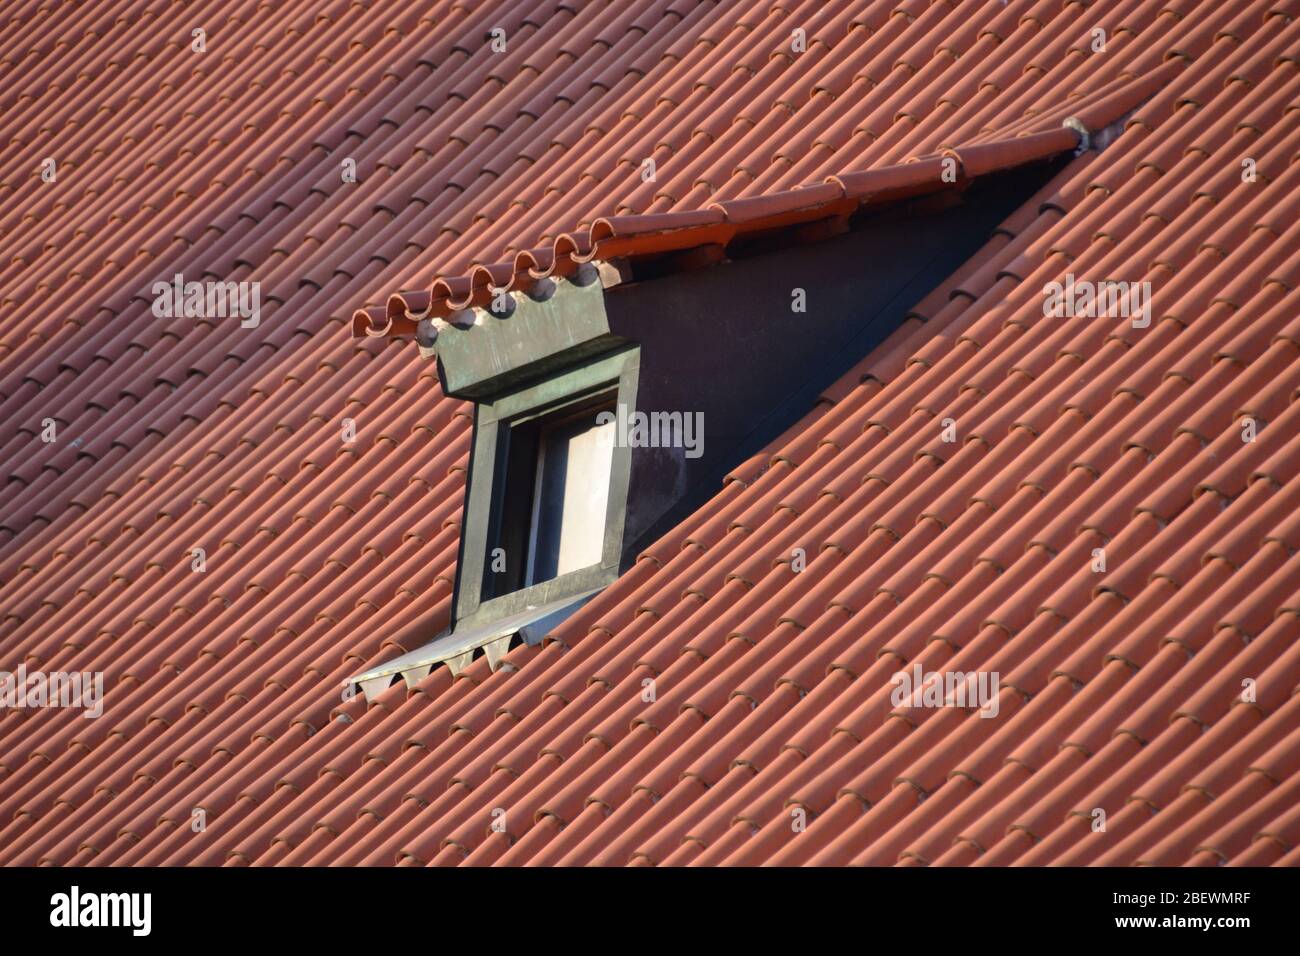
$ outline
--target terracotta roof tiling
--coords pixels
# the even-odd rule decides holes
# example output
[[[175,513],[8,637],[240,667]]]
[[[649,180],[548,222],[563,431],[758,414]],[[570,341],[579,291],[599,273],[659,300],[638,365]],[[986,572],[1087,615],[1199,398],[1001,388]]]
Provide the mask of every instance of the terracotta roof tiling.
[[[1300,224],[1300,27],[1288,2],[887,2],[643,0],[633,3],[523,2],[37,3],[11,3],[0,26],[0,114],[4,119],[0,291],[0,669],[104,673],[103,716],[62,709],[0,708],[0,862],[9,865],[1298,865],[1300,765]],[[711,498],[540,644],[387,688],[372,701],[341,691],[348,678],[427,642],[449,623],[473,417],[404,340],[419,315],[447,313],[593,259],[673,254],[932,191],[943,156],[959,160],[960,182],[1057,156],[1062,168],[769,449],[733,469]],[[1067,276],[1151,283],[1150,322],[1043,317],[1044,286]],[[261,321],[154,316],[152,287],[175,277],[260,284]],[[997,716],[891,699],[896,672],[998,673]]]

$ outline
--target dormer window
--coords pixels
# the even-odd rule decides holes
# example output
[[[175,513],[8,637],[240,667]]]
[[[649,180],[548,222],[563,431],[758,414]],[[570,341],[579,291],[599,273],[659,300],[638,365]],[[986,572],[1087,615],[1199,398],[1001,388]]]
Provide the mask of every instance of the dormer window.
[[[617,577],[623,557],[623,538],[632,449],[619,447],[609,414],[620,404],[635,407],[639,348],[625,345],[609,355],[590,358],[534,384],[515,389],[476,406],[475,431],[455,607],[457,622],[478,622],[508,615],[602,587]]]
[[[598,417],[615,408],[616,388],[581,397],[539,414],[527,415],[505,424],[498,432],[502,459],[498,519],[490,530],[483,593],[486,598],[500,596],[599,564],[603,561],[615,433],[614,423]]]

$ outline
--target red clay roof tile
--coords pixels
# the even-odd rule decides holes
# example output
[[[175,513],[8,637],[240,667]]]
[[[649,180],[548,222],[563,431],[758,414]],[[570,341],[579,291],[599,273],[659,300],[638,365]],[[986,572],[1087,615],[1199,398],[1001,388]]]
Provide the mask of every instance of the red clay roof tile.
[[[1297,20],[1279,3],[1008,3],[647,2],[586,7],[546,0],[469,6],[443,0],[424,13],[404,5],[221,4],[129,14],[112,1],[52,19],[38,3],[16,5],[0,38],[7,130],[0,230],[13,250],[0,271],[0,415],[7,494],[0,509],[0,667],[105,672],[104,717],[61,710],[0,709],[0,863],[114,865],[1032,864],[1299,865],[1300,581],[1297,483],[1300,338],[1294,321]],[[425,316],[443,317],[592,260],[679,252],[833,218],[1077,150],[1084,150],[768,450],[734,469],[717,494],[541,644],[364,697],[340,694],[345,678],[421,644],[450,620],[470,416],[401,343]],[[153,317],[151,283],[177,275],[262,282],[261,323]],[[1151,324],[1042,316],[1043,286],[1066,276],[1152,282]],[[998,716],[892,699],[894,674],[922,669],[999,672]]]

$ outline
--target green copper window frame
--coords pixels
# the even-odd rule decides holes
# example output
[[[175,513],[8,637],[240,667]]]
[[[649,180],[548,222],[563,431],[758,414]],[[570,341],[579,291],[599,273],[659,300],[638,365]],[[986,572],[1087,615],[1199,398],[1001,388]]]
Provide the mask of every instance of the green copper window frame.
[[[477,403],[461,540],[454,628],[474,626],[604,587],[617,578],[620,568],[632,450],[617,443],[613,447],[601,562],[499,596],[489,597],[483,593],[489,567],[489,543],[499,538],[497,525],[503,512],[506,463],[505,444],[510,427],[579,404],[598,394],[612,393],[613,403],[635,410],[639,373],[640,347],[633,345],[586,361],[529,386]]]

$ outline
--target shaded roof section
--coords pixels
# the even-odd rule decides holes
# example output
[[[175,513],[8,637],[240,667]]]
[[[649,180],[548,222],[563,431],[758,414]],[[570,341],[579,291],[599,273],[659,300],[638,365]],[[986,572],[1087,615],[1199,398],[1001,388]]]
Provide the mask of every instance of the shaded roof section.
[[[53,16],[40,4],[10,6],[0,37],[7,139],[0,223],[9,248],[0,321],[0,457],[8,482],[0,512],[0,667],[105,672],[104,716],[92,721],[71,710],[0,710],[0,861],[7,864],[968,863],[1300,863],[1300,580],[1297,278],[1300,30],[1287,3],[881,4],[820,3],[437,5],[428,17],[403,5],[89,4]],[[733,474],[713,499],[541,644],[388,689],[373,705],[339,696],[344,678],[417,647],[447,624],[470,421],[408,346],[348,334],[352,307],[508,257],[591,215],[667,214],[796,188],[846,170],[879,170],[948,146],[1041,129],[1131,81],[1152,85],[1105,152],[1083,152],[784,437]],[[262,282],[262,322],[153,318],[148,287],[174,274]],[[1152,324],[1043,316],[1042,288],[1063,275],[1153,283]],[[999,715],[891,704],[891,675],[919,663],[926,669],[1000,673]],[[648,150],[661,156],[654,188],[643,188],[633,165]],[[808,53],[779,55],[792,23],[807,24]],[[492,26],[506,27],[510,53],[489,59],[481,47]],[[1097,24],[1108,33],[1106,60],[1086,51]],[[191,53],[190,31],[207,24],[207,53]],[[339,184],[346,157],[356,158],[360,183]],[[58,159],[56,181],[39,179],[43,158]]]

